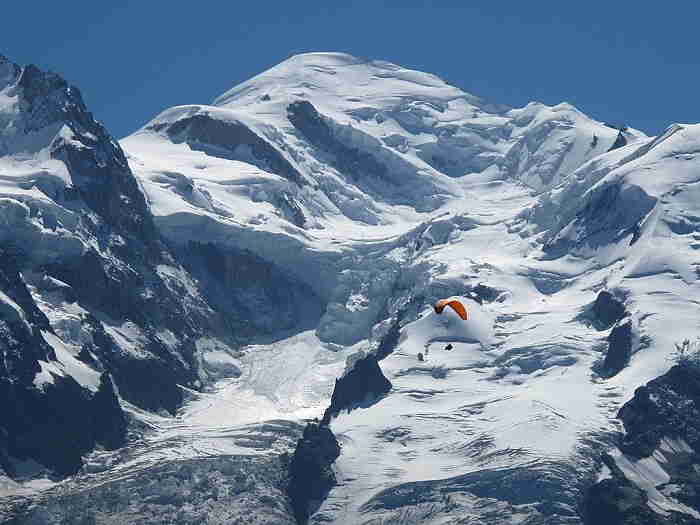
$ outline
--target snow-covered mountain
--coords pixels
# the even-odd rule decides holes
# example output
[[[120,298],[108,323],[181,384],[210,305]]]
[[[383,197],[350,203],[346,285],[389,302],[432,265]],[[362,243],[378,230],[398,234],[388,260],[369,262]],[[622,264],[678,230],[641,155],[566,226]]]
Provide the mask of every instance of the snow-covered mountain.
[[[641,385],[668,371],[675,342],[696,336],[698,313],[698,200],[700,126],[674,124],[657,138],[596,122],[571,105],[530,104],[519,109],[488,103],[425,73],[336,53],[297,55],[221,95],[211,104],[168,108],[134,134],[116,143],[85,109],[78,91],[57,76],[0,60],[0,241],[4,250],[0,272],[0,326],[4,331],[0,392],[20,408],[0,416],[0,464],[7,474],[0,515],[43,523],[146,520],[151,523],[423,523],[599,523],[598,503],[609,478],[622,493],[634,486],[635,502],[618,522],[643,516],[652,523],[700,521],[700,504],[679,492],[679,456],[691,467],[695,441],[657,422],[651,447],[625,446],[617,413]],[[435,299],[459,295],[471,313],[468,321],[432,309]],[[96,415],[40,427],[49,411],[70,414],[78,402]],[[638,401],[621,413],[625,426],[643,434]],[[60,448],[41,438],[49,430],[72,446]],[[56,485],[40,472],[78,474]],[[94,437],[73,445],[77,428],[89,428]],[[659,387],[682,397],[676,377]]]

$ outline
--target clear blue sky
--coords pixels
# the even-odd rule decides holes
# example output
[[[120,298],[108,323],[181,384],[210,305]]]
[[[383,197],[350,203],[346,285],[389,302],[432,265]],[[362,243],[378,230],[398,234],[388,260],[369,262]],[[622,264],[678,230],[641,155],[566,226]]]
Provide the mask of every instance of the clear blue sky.
[[[341,51],[368,58],[385,60],[436,74],[454,85],[490,101],[519,107],[534,99],[551,105],[566,100],[598,120],[625,123],[654,135],[673,122],[699,122],[698,83],[700,73],[697,40],[700,3],[673,1],[652,4],[593,0],[582,2],[541,1],[519,2],[319,1],[284,2],[280,1],[122,1],[110,8],[105,2],[80,0],[69,2],[13,2],[2,7],[3,24],[0,52],[19,64],[33,63],[61,74],[82,91],[88,107],[117,139],[129,134],[165,108],[180,104],[208,103],[234,85],[296,53],[312,51]]]

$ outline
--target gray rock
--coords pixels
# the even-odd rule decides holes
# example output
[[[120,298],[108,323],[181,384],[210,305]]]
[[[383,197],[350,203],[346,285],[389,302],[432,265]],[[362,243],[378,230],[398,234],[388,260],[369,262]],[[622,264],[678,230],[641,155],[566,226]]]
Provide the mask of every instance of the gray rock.
[[[632,352],[632,320],[628,320],[614,327],[608,337],[608,350],[605,357],[603,367],[607,374],[614,375],[624,368],[629,362]]]

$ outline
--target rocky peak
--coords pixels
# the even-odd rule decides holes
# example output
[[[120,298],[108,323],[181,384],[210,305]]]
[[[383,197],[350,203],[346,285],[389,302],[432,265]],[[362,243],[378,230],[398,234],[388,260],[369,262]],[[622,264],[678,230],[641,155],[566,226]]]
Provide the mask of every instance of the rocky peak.
[[[12,62],[4,56],[0,54],[0,90],[4,89],[8,85],[14,83],[21,71],[21,68]]]
[[[0,153],[10,155],[20,153],[24,156],[44,150],[50,157],[64,162],[70,174],[72,185],[88,206],[107,222],[121,230],[138,231],[153,236],[153,229],[143,196],[130,170],[123,151],[117,143],[87,109],[79,89],[70,85],[57,73],[43,71],[33,64],[22,68],[0,56],[0,87],[11,102],[0,108]]]
[[[302,438],[298,442],[289,468],[290,484],[288,492],[298,524],[307,524],[308,517],[316,511],[330,490],[336,483],[336,478],[331,466],[340,454],[340,445],[331,431],[326,425],[311,422],[305,427]]]

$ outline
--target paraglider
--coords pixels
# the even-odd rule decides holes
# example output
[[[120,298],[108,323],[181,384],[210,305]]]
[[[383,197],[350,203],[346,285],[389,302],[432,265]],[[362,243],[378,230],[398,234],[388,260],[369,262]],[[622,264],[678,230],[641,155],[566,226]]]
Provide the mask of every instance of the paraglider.
[[[456,297],[450,297],[444,299],[438,300],[434,305],[434,309],[437,314],[441,314],[446,306],[450,306],[459,316],[462,320],[469,320],[469,314],[468,312],[460,300]]]

